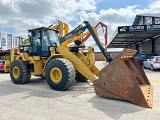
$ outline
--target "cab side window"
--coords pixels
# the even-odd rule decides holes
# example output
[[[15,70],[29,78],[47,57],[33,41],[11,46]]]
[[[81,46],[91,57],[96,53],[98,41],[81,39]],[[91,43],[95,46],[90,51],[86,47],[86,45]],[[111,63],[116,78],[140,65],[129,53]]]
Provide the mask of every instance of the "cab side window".
[[[42,39],[43,37],[42,42],[42,51],[48,51],[49,42],[48,41],[47,32],[45,30],[42,36],[43,36]]]
[[[32,37],[33,41],[33,45],[35,46],[40,45],[40,31],[36,31],[32,33],[33,35],[33,39]]]

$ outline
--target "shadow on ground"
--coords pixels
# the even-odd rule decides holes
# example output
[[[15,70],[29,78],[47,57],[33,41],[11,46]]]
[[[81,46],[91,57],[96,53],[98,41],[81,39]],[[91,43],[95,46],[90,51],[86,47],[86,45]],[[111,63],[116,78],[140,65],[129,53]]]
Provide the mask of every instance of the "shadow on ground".
[[[21,98],[24,99],[25,99],[33,96],[45,98],[54,98],[68,95],[72,95],[75,97],[77,97],[83,94],[90,94],[90,93],[95,97],[93,97],[87,101],[91,103],[92,103],[94,108],[102,112],[108,116],[114,119],[120,119],[120,117],[124,114],[132,113],[144,110],[144,108],[138,106],[128,102],[124,101],[115,100],[111,99],[102,98],[97,95],[94,95],[94,90],[92,86],[87,85],[87,83],[78,83],[76,82],[69,90],[65,91],[56,91],[51,89],[46,82],[45,79],[39,78],[33,78],[29,83],[21,85],[17,85],[12,83],[12,81],[4,81],[0,82],[0,97],[12,94],[24,92],[26,93],[28,93]]]
[[[35,78],[31,79],[29,83],[20,85],[16,84],[15,84],[11,81],[6,81],[0,82],[0,96],[4,96],[17,93],[25,92],[29,95],[24,97],[25,98],[33,96],[46,98],[50,98],[57,97],[61,96],[60,92],[58,91],[51,90],[51,89],[46,82],[45,79],[39,78]],[[39,87],[40,86],[42,87]]]
[[[93,104],[93,107],[102,112],[113,119],[117,120],[120,119],[123,114],[135,113],[136,112],[141,111],[146,109],[137,105],[132,104],[132,103],[125,101],[118,100],[112,99],[102,98],[96,95],[97,96],[95,96],[88,101],[89,102]]]
[[[28,95],[22,98],[27,98],[33,96],[45,98],[53,98],[62,96],[71,95],[75,97],[77,97],[82,94],[95,93],[93,87],[88,85],[86,82],[75,82],[68,90],[64,91],[60,91],[52,90],[49,86],[44,78],[34,77],[36,78],[30,78],[32,79],[28,83],[20,85],[19,84],[15,84],[10,80],[8,80],[0,82],[0,96],[4,96],[12,94],[24,92]]]

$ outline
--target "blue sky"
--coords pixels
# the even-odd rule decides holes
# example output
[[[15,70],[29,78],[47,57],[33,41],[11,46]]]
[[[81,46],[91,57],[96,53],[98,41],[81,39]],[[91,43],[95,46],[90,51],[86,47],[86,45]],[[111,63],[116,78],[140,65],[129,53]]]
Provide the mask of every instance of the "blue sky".
[[[126,6],[130,6],[139,5],[139,8],[144,9],[142,8],[147,8],[148,6],[148,0],[103,0],[97,4],[98,10],[101,9],[105,9],[114,8],[112,9],[125,8]]]
[[[14,34],[15,33],[15,29],[10,27],[5,27],[7,28],[0,28],[0,32],[13,33]]]
[[[125,8],[126,6],[130,6],[139,5],[139,7],[136,7],[140,9],[148,8],[149,4],[147,0],[100,0],[100,2],[97,2],[96,6],[96,10],[95,13],[97,13],[102,9],[106,10],[112,8],[112,9],[116,9]],[[15,28],[11,27],[6,26],[8,27],[0,28],[1,33],[2,32],[6,32],[13,33],[17,32],[15,30]],[[76,24],[76,21],[70,21],[69,23],[73,25]],[[5,0],[1,0],[3,1]]]

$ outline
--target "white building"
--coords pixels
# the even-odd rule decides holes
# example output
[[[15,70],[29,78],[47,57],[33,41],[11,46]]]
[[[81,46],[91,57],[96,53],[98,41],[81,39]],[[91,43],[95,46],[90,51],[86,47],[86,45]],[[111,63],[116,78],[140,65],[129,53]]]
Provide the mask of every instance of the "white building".
[[[5,50],[10,50],[12,47],[17,46],[20,42],[20,38],[16,36],[15,35],[10,33],[0,32],[0,49]]]

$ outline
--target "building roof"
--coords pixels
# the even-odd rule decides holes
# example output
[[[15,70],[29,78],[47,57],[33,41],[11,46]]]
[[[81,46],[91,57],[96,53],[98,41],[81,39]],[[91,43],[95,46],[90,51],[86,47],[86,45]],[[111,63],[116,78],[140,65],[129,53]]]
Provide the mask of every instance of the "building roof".
[[[136,25],[139,18],[144,16],[147,17],[159,17],[160,19],[160,13],[154,13],[152,14],[146,14],[136,15],[135,19],[134,20],[132,25]]]
[[[150,39],[160,37],[160,24],[147,24],[139,25],[139,21],[141,17],[151,17],[160,18],[160,13],[156,13],[152,14],[148,14],[136,15],[136,16],[133,22],[132,26],[120,26],[118,27],[113,35],[110,40],[111,41],[108,46],[105,47],[114,48],[125,48],[136,45],[137,44],[139,44],[148,40],[152,40]]]
[[[155,24],[153,25],[144,25],[128,26],[119,26],[116,30],[111,39],[111,43],[106,47],[111,48],[127,48],[133,46],[137,44],[139,44],[145,41],[150,40],[153,38],[155,38],[160,37],[160,24]]]

